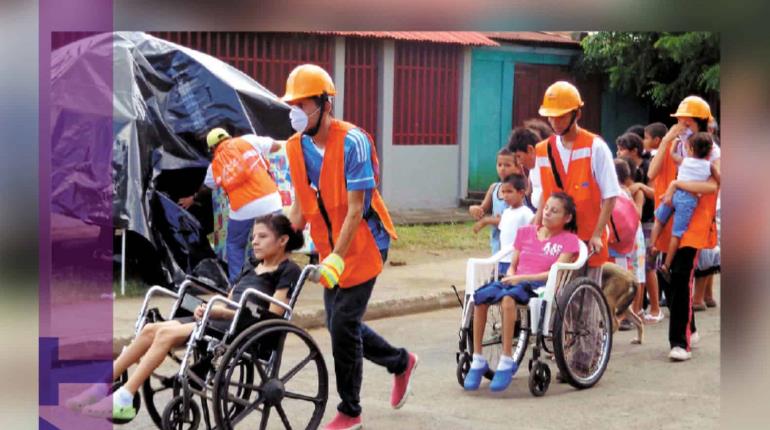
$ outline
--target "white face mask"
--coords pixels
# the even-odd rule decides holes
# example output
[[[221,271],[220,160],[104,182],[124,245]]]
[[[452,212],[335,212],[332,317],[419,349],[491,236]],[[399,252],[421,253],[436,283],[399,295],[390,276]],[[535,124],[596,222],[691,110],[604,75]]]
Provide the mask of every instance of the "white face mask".
[[[298,106],[292,106],[289,114],[292,128],[299,133],[304,132],[307,127],[309,119],[307,114]],[[310,114],[312,115],[320,109],[320,107]]]
[[[693,132],[689,127],[685,127],[681,134],[679,136],[680,141],[684,143],[685,141],[686,143],[688,139],[693,133]]]

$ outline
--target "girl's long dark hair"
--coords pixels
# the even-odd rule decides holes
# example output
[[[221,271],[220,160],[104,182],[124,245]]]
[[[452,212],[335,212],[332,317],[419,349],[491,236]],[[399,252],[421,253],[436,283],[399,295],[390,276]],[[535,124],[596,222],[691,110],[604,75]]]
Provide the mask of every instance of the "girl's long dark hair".
[[[566,224],[564,228],[569,231],[575,233],[577,232],[577,218],[576,207],[573,198],[569,195],[563,192],[555,192],[548,198],[554,198],[562,201],[565,210],[567,214],[571,215],[571,221]]]
[[[289,238],[285,247],[285,252],[289,253],[300,248],[304,245],[304,239],[303,232],[294,230],[289,219],[284,214],[270,214],[260,217],[255,220],[255,224],[263,224],[278,237],[285,235]]]

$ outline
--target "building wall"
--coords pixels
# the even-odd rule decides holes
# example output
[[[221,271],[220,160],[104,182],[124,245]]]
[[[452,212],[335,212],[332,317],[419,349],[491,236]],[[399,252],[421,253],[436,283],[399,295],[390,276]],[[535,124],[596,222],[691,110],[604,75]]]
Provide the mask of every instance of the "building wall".
[[[390,209],[440,208],[457,207],[460,188],[460,176],[459,172],[460,158],[460,145],[452,145],[430,146],[424,145],[395,145],[388,152],[387,157],[388,173],[382,187],[382,192]]]
[[[463,160],[467,158],[468,127],[466,122],[469,115],[467,103],[469,98],[468,87],[470,68],[470,49],[463,49],[459,58],[461,75],[458,80],[457,139],[457,144],[447,145],[394,145],[393,128],[395,64],[395,42],[385,40],[380,60],[379,81],[380,85],[379,98],[381,102],[378,114],[379,143],[378,152],[381,162],[381,191],[390,209],[445,208],[456,207],[461,196],[463,181],[467,182],[467,169],[463,169]]]

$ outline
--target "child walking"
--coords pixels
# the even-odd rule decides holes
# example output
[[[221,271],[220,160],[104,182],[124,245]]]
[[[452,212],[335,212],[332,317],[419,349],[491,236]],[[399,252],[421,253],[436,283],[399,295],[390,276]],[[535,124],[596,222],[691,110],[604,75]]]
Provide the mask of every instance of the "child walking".
[[[470,369],[464,381],[464,389],[475,390],[479,388],[482,377],[489,369],[489,365],[482,353],[482,339],[487,317],[487,312],[491,304],[501,303],[503,322],[502,344],[503,352],[490,385],[491,391],[502,391],[507,388],[518,368],[512,356],[513,335],[516,319],[516,303],[526,305],[532,297],[536,296],[535,290],[545,285],[551,265],[557,262],[572,262],[579,251],[579,239],[574,233],[577,229],[575,202],[570,196],[562,192],[556,192],[551,195],[544,206],[541,226],[529,225],[519,228],[516,237],[508,275],[501,280],[482,286],[474,293],[473,346],[473,358]]]
[[[531,223],[534,216],[532,209],[525,205],[525,196],[527,189],[527,179],[524,175],[514,174],[505,178],[502,183],[500,189],[504,201],[508,207],[501,214],[499,225],[501,250],[510,249],[512,248],[516,238],[518,229]],[[507,274],[510,264],[511,258],[510,255],[502,259],[499,265],[498,273],[503,274]]]
[[[474,233],[478,233],[482,229],[487,226],[492,226],[490,237],[490,245],[492,253],[497,253],[500,249],[500,231],[498,227],[502,213],[507,207],[500,190],[503,179],[513,174],[522,174],[521,170],[516,163],[515,156],[507,147],[500,149],[497,155],[497,164],[496,169],[500,182],[493,183],[489,188],[481,205],[473,205],[469,207],[469,214],[477,221],[473,227]]]

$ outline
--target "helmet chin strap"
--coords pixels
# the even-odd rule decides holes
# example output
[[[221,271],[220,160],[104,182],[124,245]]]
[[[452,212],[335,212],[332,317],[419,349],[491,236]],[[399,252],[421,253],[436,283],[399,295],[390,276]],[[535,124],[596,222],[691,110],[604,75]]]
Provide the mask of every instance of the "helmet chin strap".
[[[321,123],[324,111],[325,104],[328,99],[328,95],[325,91],[320,97],[320,110],[318,118],[314,127],[304,133],[310,136],[313,137],[318,133]]]
[[[559,136],[562,136],[568,132],[572,127],[575,124],[577,115],[577,110],[573,110],[571,114],[571,118],[569,123],[565,129],[564,128],[561,132],[557,131],[552,125],[551,127],[555,134]]]

